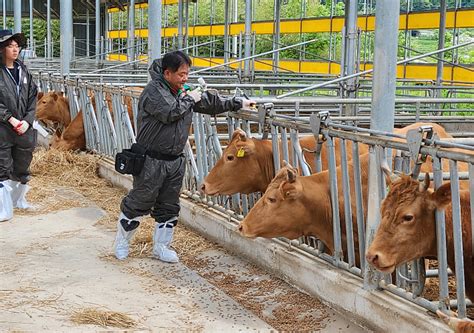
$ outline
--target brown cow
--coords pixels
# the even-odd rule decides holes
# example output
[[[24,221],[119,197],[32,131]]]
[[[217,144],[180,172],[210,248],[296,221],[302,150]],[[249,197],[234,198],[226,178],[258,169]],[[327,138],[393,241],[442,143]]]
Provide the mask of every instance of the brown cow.
[[[399,129],[394,129],[394,133],[403,135],[407,134],[409,130],[417,129],[421,126],[431,126],[440,139],[453,138],[441,125],[434,123],[415,123]],[[426,161],[421,168],[421,172],[430,172],[433,170],[432,163],[432,159],[429,155]],[[458,163],[458,171],[468,171],[468,163]],[[443,158],[442,163],[442,169],[445,171],[449,171],[449,160]],[[469,151],[461,149],[455,148],[450,148],[450,151],[454,151],[466,153],[469,153]],[[393,140],[401,142],[406,142],[405,139],[396,138]],[[466,183],[462,181],[461,186],[465,188]]]
[[[82,150],[86,148],[85,134],[84,123],[82,115],[82,111],[80,111],[76,117],[65,129],[59,128],[57,129],[50,146],[57,149],[64,150],[76,150],[80,149]],[[56,94],[57,98],[52,97],[51,103],[53,105],[49,109],[64,109],[67,107],[68,114],[70,119],[69,110],[69,104],[63,105],[62,100],[68,100],[60,95]],[[124,100],[126,104],[127,110],[133,125],[133,112],[131,102],[131,97],[125,96]],[[96,106],[95,101],[95,95],[93,91],[89,89],[88,94],[92,105],[95,111]],[[140,91],[141,87],[128,87],[127,89],[134,91]],[[106,99],[109,106],[109,110],[110,112],[112,103],[110,98]],[[48,94],[46,94],[41,100],[45,99]]]
[[[403,175],[392,183],[388,176],[387,180],[390,190],[383,202],[381,208],[381,222],[374,239],[366,254],[367,261],[381,272],[388,273],[393,272],[398,265],[402,264],[421,257],[437,257],[437,246],[435,212],[437,208],[445,208],[448,264],[454,270],[454,248],[450,183],[445,183],[435,191],[429,188],[430,179],[427,175],[423,184],[409,176]],[[461,213],[463,241],[464,265],[466,292],[470,299],[474,300],[474,267],[472,241],[472,234],[470,210],[470,191],[460,191]]]
[[[261,140],[247,137],[244,131],[237,129],[234,133],[230,142],[220,158],[204,180],[201,189],[206,195],[229,195],[237,193],[242,193],[246,194],[254,192],[264,192],[273,177],[275,173],[273,163],[273,154],[272,145],[270,140]],[[394,133],[402,135],[406,135],[409,130],[416,129],[422,126],[432,126],[434,131],[438,134],[440,138],[453,138],[445,130],[442,126],[434,123],[415,123],[400,129],[394,129]],[[315,140],[313,136],[308,136],[300,139],[300,143],[306,160],[314,171],[314,160]],[[327,146],[323,144],[321,151],[322,170],[328,169]],[[362,155],[368,152],[367,145],[359,144],[359,154]],[[351,144],[347,143],[347,154],[349,161],[352,157],[352,153]],[[431,170],[430,158],[429,163],[422,165],[422,172]],[[340,152],[340,142],[337,138],[335,141],[335,148],[336,152]],[[340,154],[336,153],[336,165],[339,165],[341,160]],[[244,156],[238,158],[237,152],[243,148]],[[444,170],[449,170],[448,162],[443,163]],[[404,141],[397,138],[396,141]]]
[[[223,152],[222,157],[218,160],[205,179],[200,189],[207,195],[214,195],[218,194],[229,195],[237,193],[242,193],[247,194],[255,192],[264,192],[275,175],[273,160],[273,150],[271,140],[262,140],[254,138],[249,138],[244,131],[240,129],[236,129],[233,134],[231,141]],[[314,163],[316,143],[314,136],[306,136],[299,139],[305,159],[309,165],[311,170],[315,171]],[[322,170],[328,170],[328,152],[326,144],[323,144],[321,151],[321,158]],[[347,142],[347,154],[349,161],[352,157],[352,144]],[[359,145],[359,150],[361,154],[368,152],[367,146],[363,145]],[[335,139],[335,150],[340,152],[340,139]],[[341,159],[340,154],[336,154],[336,165],[340,165]],[[292,150],[289,146],[290,158],[292,160]],[[280,148],[280,156],[282,156],[281,147]]]
[[[68,126],[71,122],[71,117],[69,107],[69,102],[67,98],[63,96],[63,92],[53,92],[55,91],[44,94],[40,93],[39,92],[38,97],[36,113],[36,117],[37,119],[54,128],[64,128]]]
[[[453,329],[455,333],[474,333],[474,321],[472,321],[468,319],[459,319],[455,317],[457,316],[449,316],[445,314],[439,310],[437,310],[437,313],[440,318]]]
[[[284,237],[293,239],[303,236],[315,236],[323,242],[331,253],[334,252],[333,219],[330,190],[330,175],[328,170],[309,176],[299,176],[294,168],[285,165],[272,181],[264,194],[239,225],[239,230],[242,235],[252,238],[259,237],[271,238],[276,237]],[[360,157],[362,188],[363,197],[367,197],[367,186],[369,154],[365,154]],[[342,191],[338,191],[339,210],[343,237],[343,245],[346,246],[344,220],[344,199]],[[353,177],[350,177],[351,193],[351,209],[354,214],[356,210]],[[342,178],[341,165],[337,169],[338,190],[342,188]],[[358,258],[358,245],[357,228],[354,226],[354,235],[356,258]],[[349,162],[349,173],[353,175],[353,164]],[[367,207],[365,202],[364,215],[366,217]],[[356,226],[355,213],[352,225]]]
[[[132,104],[133,100],[132,97],[125,95],[123,98],[122,102],[124,105],[127,111],[133,128],[135,127],[134,124],[134,117]],[[114,118],[112,110],[113,110],[112,95],[109,93],[105,93],[105,98],[108,108],[111,113],[112,117],[112,119]],[[131,92],[142,92],[144,88],[142,87],[125,87],[121,90]],[[95,108],[95,103],[94,106]]]
[[[51,143],[51,147],[60,150],[74,150],[85,149],[86,145],[84,126],[82,111],[81,110],[69,125],[62,133],[58,130],[54,136]]]

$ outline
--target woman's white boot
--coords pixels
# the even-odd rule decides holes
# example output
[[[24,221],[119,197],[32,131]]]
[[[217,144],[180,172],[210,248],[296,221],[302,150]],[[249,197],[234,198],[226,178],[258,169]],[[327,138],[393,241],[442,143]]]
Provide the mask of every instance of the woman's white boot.
[[[11,194],[11,189],[9,181],[4,181],[0,182],[0,222],[5,221],[7,221],[13,218],[13,204]]]

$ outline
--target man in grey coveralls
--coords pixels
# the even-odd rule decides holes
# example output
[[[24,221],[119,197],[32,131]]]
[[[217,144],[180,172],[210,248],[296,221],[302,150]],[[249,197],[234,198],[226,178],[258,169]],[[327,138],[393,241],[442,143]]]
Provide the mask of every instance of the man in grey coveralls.
[[[255,102],[237,97],[231,98],[224,98],[215,93],[198,89],[187,91],[185,84],[188,78],[191,60],[186,54],[176,50],[153,62],[149,70],[152,79],[145,88],[140,96],[138,108],[138,131],[136,142],[147,150],[144,166],[139,175],[133,177],[133,188],[121,202],[121,212],[117,225],[117,231],[115,243],[115,256],[121,260],[127,258],[129,251],[129,243],[137,229],[143,216],[150,214],[156,222],[153,238],[153,256],[165,262],[178,262],[178,255],[169,247],[172,240],[180,209],[179,196],[185,171],[185,158],[183,152],[188,136],[192,120],[193,111],[212,115],[228,111],[234,111],[248,107]]]

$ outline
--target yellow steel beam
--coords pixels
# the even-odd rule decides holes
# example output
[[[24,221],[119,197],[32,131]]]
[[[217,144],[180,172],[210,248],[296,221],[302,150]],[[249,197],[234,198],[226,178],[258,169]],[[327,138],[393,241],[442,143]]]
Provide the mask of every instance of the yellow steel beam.
[[[285,20],[281,20],[280,29],[281,34],[317,33],[320,32],[341,32],[344,24],[344,17],[337,17],[332,19],[332,25],[330,18],[316,18],[299,20],[293,19]],[[399,26],[401,30],[407,29],[412,30],[435,29],[439,28],[439,12],[425,12],[421,13],[400,14]],[[446,18],[446,29],[454,29],[455,15],[457,15],[456,24],[458,28],[474,28],[474,10],[459,10],[457,14],[453,11],[448,11]],[[224,24],[210,25],[189,26],[188,36],[224,36]],[[262,22],[252,22],[252,30],[257,34],[272,34],[274,21],[264,21]],[[373,31],[375,27],[375,16],[360,16],[358,19],[358,27],[363,31]],[[231,23],[229,31],[230,35],[237,35],[244,32],[244,23]],[[178,27],[167,27],[162,29],[162,35],[166,37],[175,35]],[[126,38],[126,30],[121,30],[125,32],[125,36],[118,30],[112,30],[108,33],[109,38]]]
[[[165,5],[169,5],[178,4],[178,0],[162,0],[162,4]],[[138,3],[140,4],[135,4],[135,7],[136,9],[141,8],[148,8],[148,3]],[[111,7],[107,9],[109,13],[119,12],[121,10],[117,7]],[[124,8],[127,8],[127,5],[125,5]]]
[[[288,71],[299,73],[317,73],[332,74],[336,75],[340,74],[340,65],[337,63],[333,63],[317,61],[279,60],[279,70],[283,72]],[[397,66],[397,78],[402,78],[428,80],[436,80],[436,64],[407,64]],[[443,80],[448,81],[454,81],[474,83],[474,76],[471,71],[460,67],[454,67],[445,64],[443,71]],[[215,65],[224,63],[223,58],[192,58],[194,67],[210,67]],[[255,62],[255,70],[269,71],[272,70],[272,60],[268,59],[260,59]],[[127,54],[110,54],[107,60],[127,61]],[[360,71],[366,70],[372,68],[372,64],[369,63],[365,64],[361,64]],[[236,69],[244,62],[231,64],[230,67]],[[145,59],[145,55],[140,58]],[[228,59],[231,61],[236,59]]]

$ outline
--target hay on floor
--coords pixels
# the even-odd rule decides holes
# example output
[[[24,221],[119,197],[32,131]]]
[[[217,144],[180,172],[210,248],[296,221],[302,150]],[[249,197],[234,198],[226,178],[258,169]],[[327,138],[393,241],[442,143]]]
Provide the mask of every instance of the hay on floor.
[[[105,328],[109,327],[124,328],[132,328],[137,326],[137,323],[131,318],[127,315],[122,313],[111,311],[106,311],[94,308],[83,308],[85,309],[75,310],[71,317],[71,321],[77,324],[83,325],[86,324],[97,325],[101,326]]]

